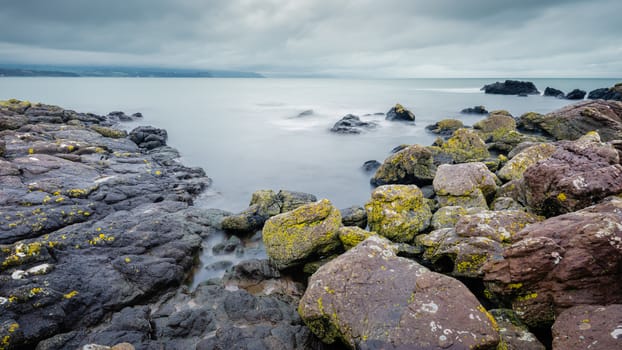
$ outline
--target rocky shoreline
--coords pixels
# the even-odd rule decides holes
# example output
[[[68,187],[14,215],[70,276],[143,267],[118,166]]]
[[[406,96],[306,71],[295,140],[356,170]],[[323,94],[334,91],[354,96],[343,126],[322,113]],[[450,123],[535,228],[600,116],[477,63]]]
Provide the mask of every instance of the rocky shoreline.
[[[0,349],[337,349],[345,347],[360,349],[536,349],[616,348],[622,341],[622,326],[617,323],[622,296],[622,102],[598,100],[580,102],[545,115],[529,113],[516,118],[506,111],[492,111],[471,129],[453,121],[441,121],[428,129],[440,135],[432,146],[407,145],[380,164],[371,181],[376,188],[364,206],[337,210],[329,200],[298,192],[262,190],[253,194],[248,210],[235,214],[193,206],[193,201],[211,182],[203,170],[180,165],[178,151],[166,145],[166,130],[141,126],[127,133],[120,123],[142,117],[117,112],[104,116],[75,112],[54,106],[11,100],[0,103]],[[229,268],[223,278],[202,282],[194,291],[185,284],[192,274],[207,237],[223,230],[244,240],[260,232],[270,260],[248,260]],[[336,132],[354,133],[352,127],[368,127],[352,116]],[[409,121],[415,116],[397,104],[386,116],[405,115]]]

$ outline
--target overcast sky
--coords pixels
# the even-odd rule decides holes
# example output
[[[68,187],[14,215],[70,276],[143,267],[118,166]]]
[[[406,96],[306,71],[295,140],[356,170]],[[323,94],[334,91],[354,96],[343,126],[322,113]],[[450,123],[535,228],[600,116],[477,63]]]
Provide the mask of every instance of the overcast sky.
[[[0,0],[0,63],[146,66],[248,70],[271,76],[306,75],[364,77],[521,77],[589,76],[622,77],[622,0],[300,0],[107,0],[103,1],[73,0]]]

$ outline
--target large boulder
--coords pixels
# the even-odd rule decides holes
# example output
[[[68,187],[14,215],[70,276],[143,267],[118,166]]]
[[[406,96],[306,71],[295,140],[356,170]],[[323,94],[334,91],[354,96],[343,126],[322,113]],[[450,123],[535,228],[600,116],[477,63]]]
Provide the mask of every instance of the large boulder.
[[[361,121],[359,117],[351,114],[348,114],[338,121],[334,125],[329,131],[340,134],[357,134],[361,133],[365,129],[371,129],[377,126],[374,122],[367,122]]]
[[[588,99],[596,99],[613,100],[622,101],[622,83],[619,83],[610,88],[602,88],[596,89],[592,91],[588,94]]]
[[[462,283],[452,278],[432,272],[413,261],[396,255],[396,248],[386,239],[375,236],[369,238],[354,248],[320,268],[309,280],[309,286],[300,302],[298,310],[304,322],[325,344],[340,341],[350,349],[414,349],[449,348],[494,349],[499,341],[498,327],[492,317]]]
[[[412,112],[405,108],[400,104],[398,103],[387,112],[385,119],[391,121],[415,121],[415,116]]]
[[[341,246],[338,235],[338,231],[341,226],[341,216],[339,210],[333,206],[329,200],[324,199],[317,202],[303,205],[289,212],[277,215],[266,221],[263,231],[263,240],[267,253],[271,260],[280,270],[297,265],[313,258],[325,256],[338,250]]]
[[[426,126],[426,130],[428,130],[433,133],[438,134],[442,136],[450,137],[453,133],[455,131],[461,128],[464,128],[464,124],[460,120],[454,119],[444,119],[439,121],[434,124]]]
[[[584,99],[585,95],[586,95],[586,91],[578,89],[574,89],[565,96],[566,99],[571,100],[580,100]]]
[[[557,315],[567,308],[582,304],[604,305],[622,302],[622,295],[619,291],[622,286],[622,206],[622,198],[613,197],[601,203],[572,213],[558,216],[527,226],[512,238],[513,244],[504,250],[503,258],[490,261],[484,266],[484,280],[489,290],[509,302],[521,318],[530,326],[550,326]]]
[[[556,144],[556,150],[547,158],[531,166],[524,171],[521,184],[524,191],[526,204],[542,215],[551,216],[574,211],[589,206],[610,195],[622,193],[622,168],[617,150],[610,145],[601,143],[598,134],[590,133],[576,141],[561,141]]]
[[[487,201],[496,191],[499,180],[482,162],[475,162],[474,163],[452,164],[454,165],[444,164],[438,167],[436,175],[433,182],[434,189],[437,195],[437,200],[441,206],[461,206],[466,208],[473,207],[477,207],[488,208]]]
[[[157,128],[150,126],[140,126],[130,131],[129,138],[141,148],[149,150],[159,147],[165,146],[168,136],[166,130]]]
[[[429,148],[434,154],[435,163],[461,163],[477,161],[481,161],[491,156],[485,143],[475,131],[470,129],[462,128],[455,131],[451,137],[445,141],[437,139],[438,144]]]
[[[552,328],[553,334],[553,349],[560,350],[601,349],[618,349],[622,348],[622,304],[615,304],[606,306],[594,305],[582,305],[573,307],[561,313],[557,318]]]
[[[538,128],[551,135],[558,140],[574,140],[591,131],[596,131],[600,134],[603,141],[608,141],[622,138],[622,102],[614,101],[591,100],[580,102],[567,106],[538,118],[531,118],[530,124]]]
[[[510,152],[521,143],[529,141],[538,141],[538,137],[528,136],[518,132],[515,118],[505,111],[492,111],[488,117],[474,124],[474,128],[478,133],[481,139],[485,141],[490,150],[497,150],[505,154]]]
[[[536,144],[525,149],[520,152],[513,157],[499,170],[497,174],[500,179],[507,181],[516,180],[522,178],[524,172],[531,166],[551,156],[557,148],[553,144],[545,143]]]
[[[480,89],[486,92],[484,93],[491,94],[515,95],[524,94],[538,94],[540,93],[532,82],[519,81],[511,80],[507,80],[504,82],[497,82],[493,84],[486,85]]]
[[[417,145],[412,145],[388,157],[378,169],[370,181],[372,185],[377,186],[388,184],[414,184],[419,186],[430,185],[435,175],[436,167],[433,162],[433,154],[428,147]]]
[[[544,90],[543,96],[547,96],[559,98],[564,98],[565,95],[563,91],[553,88],[549,87],[545,87],[547,88]]]
[[[365,206],[368,218],[368,223],[370,230],[397,242],[408,242],[412,241],[415,235],[424,230],[429,226],[432,214],[421,190],[416,185],[385,185],[377,188],[372,192],[371,199]]]

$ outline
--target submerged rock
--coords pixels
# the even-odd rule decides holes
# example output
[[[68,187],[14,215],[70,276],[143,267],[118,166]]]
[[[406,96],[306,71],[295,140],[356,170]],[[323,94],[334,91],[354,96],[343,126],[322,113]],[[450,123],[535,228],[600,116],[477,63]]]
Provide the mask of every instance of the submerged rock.
[[[341,226],[341,214],[328,200],[324,199],[318,202],[303,205],[291,211],[273,217],[266,221],[263,231],[263,240],[267,253],[271,260],[280,270],[300,264],[311,258],[325,256],[338,250],[341,245],[338,235],[338,231]]]
[[[493,84],[485,85],[481,90],[489,94],[519,95],[520,94],[526,95],[533,94],[539,94],[539,92],[535,86],[532,82],[519,81],[511,80],[507,80],[504,82],[497,82]]]
[[[368,172],[376,171],[381,165],[381,163],[376,160],[370,160],[365,162],[364,162],[362,166],[363,171]]]
[[[385,119],[391,121],[415,121],[415,115],[410,111],[405,108],[400,104],[397,104],[389,110],[386,114],[386,115]]]
[[[371,200],[365,206],[367,211],[368,223],[370,230],[375,232],[396,242],[411,242],[416,234],[426,229],[429,225],[432,214],[428,205],[420,189],[414,185],[385,185],[377,188],[372,192]]]
[[[481,106],[475,106],[470,108],[466,108],[462,110],[461,109],[461,113],[468,114],[487,114],[489,113],[484,106],[480,105]]]
[[[313,332],[326,343],[343,342],[347,347],[360,349],[383,348],[446,348],[457,346],[475,349],[485,349],[494,348],[499,340],[497,324],[466,287],[457,280],[432,272],[411,260],[396,256],[396,249],[388,240],[378,237],[370,237],[349,251],[323,266],[309,279],[309,286],[300,302],[298,310],[303,320]]]
[[[342,134],[357,134],[361,133],[363,129],[370,129],[374,128],[378,125],[372,122],[367,122],[361,121],[359,117],[351,114],[348,114],[338,121],[334,125],[330,130],[332,132]]]

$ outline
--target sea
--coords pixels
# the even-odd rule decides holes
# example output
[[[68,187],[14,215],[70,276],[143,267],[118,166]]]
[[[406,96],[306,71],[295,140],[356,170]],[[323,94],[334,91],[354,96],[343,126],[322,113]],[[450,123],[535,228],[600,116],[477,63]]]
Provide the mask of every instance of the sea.
[[[548,113],[576,101],[533,95],[526,97],[483,94],[481,86],[505,79],[396,79],[390,80],[334,79],[154,78],[18,78],[0,77],[0,99],[14,98],[57,105],[67,109],[104,115],[112,111],[141,112],[144,117],[142,121],[124,125],[127,130],[139,125],[151,125],[168,130],[168,144],[180,150],[183,164],[202,167],[214,183],[197,201],[196,205],[238,212],[246,208],[254,191],[264,189],[302,191],[330,200],[338,209],[363,204],[369,200],[372,188],[368,181],[373,174],[363,171],[362,164],[369,160],[383,161],[396,146],[404,144],[430,145],[436,137],[424,128],[444,118],[456,118],[469,126],[484,117],[459,113],[465,108],[483,104],[489,111],[503,109],[517,117],[526,112]],[[620,83],[622,79],[539,79],[521,78],[533,82],[541,92],[548,86],[567,92],[576,88],[588,91]],[[343,135],[329,132],[334,123],[347,114],[357,115],[363,120],[377,123],[379,127],[356,135]],[[416,115],[415,123],[389,122],[377,113],[385,113],[398,102]],[[210,245],[227,238],[223,236],[212,239]],[[203,256],[203,263],[207,264],[212,258]]]

